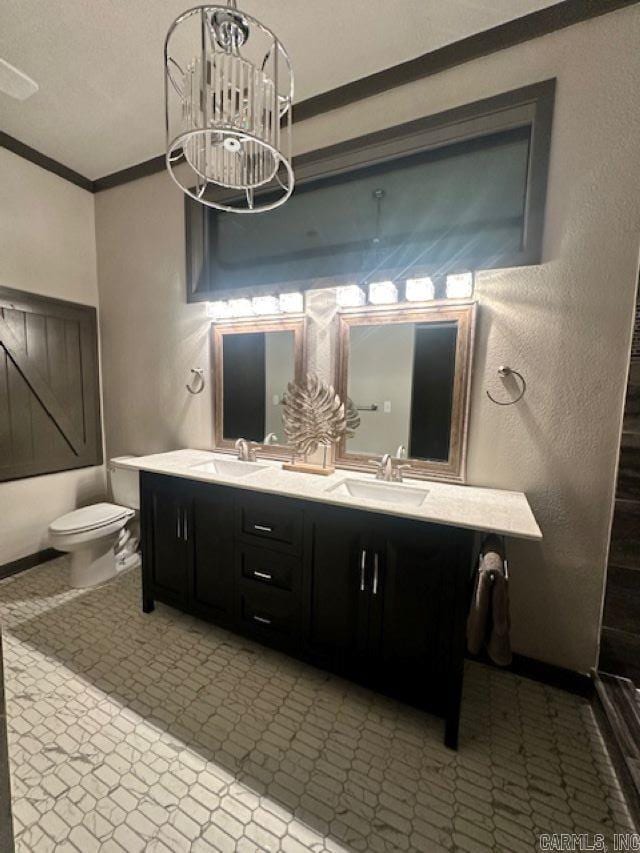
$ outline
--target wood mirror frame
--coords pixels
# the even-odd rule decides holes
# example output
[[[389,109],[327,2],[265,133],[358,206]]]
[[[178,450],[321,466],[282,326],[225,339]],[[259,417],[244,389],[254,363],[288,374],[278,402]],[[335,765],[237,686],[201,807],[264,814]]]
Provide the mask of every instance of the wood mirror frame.
[[[348,399],[350,332],[354,326],[369,326],[386,324],[429,323],[457,323],[458,332],[456,340],[455,367],[452,401],[449,458],[445,461],[407,458],[406,462],[411,466],[406,477],[425,479],[436,479],[459,483],[465,482],[466,451],[471,374],[476,307],[475,303],[460,303],[443,302],[425,304],[413,303],[400,306],[369,306],[365,308],[343,309],[338,315],[336,374],[336,389],[342,400]],[[337,467],[373,473],[376,469],[375,461],[383,454],[352,452],[347,451],[347,440],[343,438],[336,447],[335,462]]]
[[[223,343],[226,335],[288,331],[292,331],[294,338],[294,375],[290,378],[300,382],[305,375],[306,363],[306,321],[304,316],[298,315],[279,318],[255,319],[226,323],[212,324],[212,330],[214,429],[214,450],[225,452],[235,452],[235,439],[225,439],[223,433],[223,404],[224,398]],[[256,443],[255,449],[261,456],[277,459],[291,459],[291,449],[288,445]]]

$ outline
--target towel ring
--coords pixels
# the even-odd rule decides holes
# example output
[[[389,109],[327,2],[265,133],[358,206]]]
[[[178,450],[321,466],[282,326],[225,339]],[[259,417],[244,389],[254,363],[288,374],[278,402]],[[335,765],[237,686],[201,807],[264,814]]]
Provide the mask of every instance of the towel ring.
[[[512,375],[516,376],[520,379],[522,386],[520,393],[515,399],[507,401],[501,401],[494,398],[488,390],[486,390],[487,397],[495,404],[501,406],[507,406],[516,404],[524,397],[527,387],[526,382],[521,373],[516,370],[506,366],[500,366],[497,371],[499,376],[502,378]]]
[[[206,384],[204,376],[204,372],[202,368],[192,368],[191,373],[195,375],[191,382],[185,386],[188,392],[193,395],[200,394],[204,389]],[[197,388],[191,387],[196,383],[199,383]]]

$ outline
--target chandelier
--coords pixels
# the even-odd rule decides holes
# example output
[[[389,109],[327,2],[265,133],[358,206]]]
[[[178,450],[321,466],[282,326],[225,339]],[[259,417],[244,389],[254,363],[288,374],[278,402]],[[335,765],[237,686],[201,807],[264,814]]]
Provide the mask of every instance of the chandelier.
[[[272,31],[252,17],[238,10],[235,0],[228,0],[228,4],[195,7],[185,12],[173,22],[166,37],[164,53],[165,79],[166,165],[172,178],[185,193],[202,204],[229,212],[250,213],[271,210],[283,204],[293,192],[294,178],[291,162],[291,112],[293,93],[293,75],[288,54]]]

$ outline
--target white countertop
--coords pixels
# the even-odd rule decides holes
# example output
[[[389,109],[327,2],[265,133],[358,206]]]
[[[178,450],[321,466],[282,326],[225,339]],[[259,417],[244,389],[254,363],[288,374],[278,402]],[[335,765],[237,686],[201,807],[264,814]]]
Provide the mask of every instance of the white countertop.
[[[337,488],[343,480],[375,481],[374,475],[340,469],[330,476],[324,476],[284,471],[280,461],[257,458],[258,464],[265,465],[263,469],[241,478],[206,472],[193,467],[209,461],[235,459],[232,455],[185,449],[171,452],[131,458],[120,462],[124,467],[230,486],[235,488],[284,496],[459,527],[497,533],[519,538],[539,540],[542,534],[524,493],[518,492],[405,478],[405,486],[428,491],[427,496],[419,506],[409,506],[352,496]]]

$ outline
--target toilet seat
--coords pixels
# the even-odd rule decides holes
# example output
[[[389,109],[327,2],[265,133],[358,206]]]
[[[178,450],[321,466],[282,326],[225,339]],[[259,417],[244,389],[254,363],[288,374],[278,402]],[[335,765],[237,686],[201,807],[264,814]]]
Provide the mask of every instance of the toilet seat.
[[[93,587],[115,578],[119,570],[129,566],[116,565],[116,555],[120,558],[118,543],[126,541],[131,534],[124,531],[140,507],[138,470],[127,467],[130,456],[117,459],[112,459],[109,464],[109,475],[114,498],[120,503],[102,502],[71,511],[52,521],[48,527],[49,542],[54,549],[69,554],[69,582],[71,587],[78,589]]]
[[[132,517],[135,513],[132,509],[114,504],[103,502],[75,510],[60,517],[51,524],[49,530],[53,535],[69,535],[99,530],[112,524]]]

